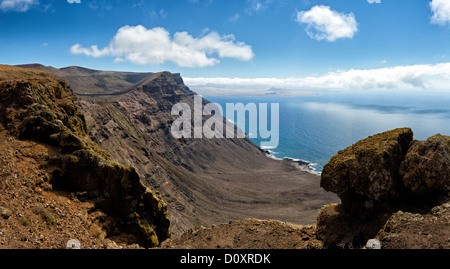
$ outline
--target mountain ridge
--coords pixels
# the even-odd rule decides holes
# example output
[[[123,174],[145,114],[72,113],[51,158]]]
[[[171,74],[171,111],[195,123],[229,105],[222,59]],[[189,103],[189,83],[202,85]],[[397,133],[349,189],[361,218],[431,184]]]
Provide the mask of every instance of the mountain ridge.
[[[201,110],[208,101],[203,99],[201,106],[193,100],[196,94],[185,86],[180,75],[167,72],[147,74],[125,93],[113,89],[108,92],[107,84],[97,84],[98,89],[107,95],[88,95],[76,97],[64,79],[46,71],[0,65],[0,180],[0,248],[60,248],[77,246],[72,239],[77,238],[85,248],[234,248],[449,248],[449,221],[450,137],[438,134],[424,141],[413,140],[413,131],[408,128],[400,128],[371,136],[341,151],[329,161],[321,175],[300,171],[293,162],[270,159],[249,139],[175,139],[170,134],[170,126],[176,116],[170,114],[173,103],[182,102]],[[86,81],[90,82],[122,80],[119,73],[110,71]],[[89,69],[66,68],[78,72],[97,72]],[[32,65],[56,72],[54,68]],[[64,247],[66,240],[73,243]]]
[[[176,116],[171,115],[172,106],[178,102],[184,102],[194,108],[194,92],[184,85],[181,75],[168,72],[149,73],[125,92],[120,92],[115,89],[109,90],[105,87],[96,92],[114,95],[86,95],[86,90],[75,86],[74,90],[78,95],[81,107],[85,115],[91,138],[103,148],[109,151],[114,161],[135,167],[144,180],[161,192],[164,199],[168,204],[172,233],[176,236],[195,226],[202,225],[207,226],[249,217],[265,219],[274,218],[299,224],[310,224],[315,222],[317,212],[323,204],[337,201],[335,196],[320,189],[318,175],[300,171],[291,163],[268,158],[264,152],[248,139],[174,139],[170,133],[170,127]],[[69,81],[75,77],[66,70],[62,77]],[[96,84],[98,77],[89,81],[90,85]],[[109,76],[118,77],[117,73],[109,73]],[[203,105],[210,102],[203,99]]]

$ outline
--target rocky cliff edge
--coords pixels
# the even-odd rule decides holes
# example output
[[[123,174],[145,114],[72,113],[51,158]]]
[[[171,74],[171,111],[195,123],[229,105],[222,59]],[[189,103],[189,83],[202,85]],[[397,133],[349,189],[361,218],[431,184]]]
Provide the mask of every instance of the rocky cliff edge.
[[[91,216],[94,211],[103,216],[98,227],[110,237],[127,233],[130,243],[137,243],[145,247],[154,247],[170,236],[167,208],[159,193],[143,183],[135,169],[112,161],[106,151],[100,149],[88,136],[84,115],[78,110],[76,98],[69,86],[64,80],[46,72],[7,66],[0,66],[0,117],[2,138],[6,153],[14,154],[17,161],[28,161],[39,165],[22,164],[21,169],[16,162],[11,163],[11,156],[3,155],[2,162],[2,196],[0,207],[2,213],[1,226],[13,229],[18,226],[28,228],[31,234],[36,232],[33,228],[32,216],[26,216],[18,211],[20,207],[8,206],[17,200],[28,201],[24,205],[36,203],[30,214],[41,215],[52,224],[58,225],[55,209],[49,208],[54,201],[41,205],[36,199],[40,197],[25,192],[44,192],[48,195],[52,195],[48,191],[56,190],[63,191],[69,200],[87,202],[92,205],[85,213]],[[29,188],[22,193],[23,197],[11,191],[17,178],[26,180]],[[28,171],[30,167],[36,167],[35,171],[28,175],[20,173]],[[3,228],[1,236],[7,232],[8,228]],[[23,238],[34,236],[29,234]],[[30,146],[33,150],[26,150]]]
[[[318,216],[318,238],[322,240],[326,248],[346,247],[362,247],[369,238],[376,237],[380,242],[382,248],[450,248],[450,200],[449,196],[450,186],[450,137],[438,134],[423,141],[413,140],[413,130],[407,128],[400,128],[369,137],[339,152],[324,168],[321,178],[321,186],[326,190],[336,193],[341,199],[341,203],[324,206]]]

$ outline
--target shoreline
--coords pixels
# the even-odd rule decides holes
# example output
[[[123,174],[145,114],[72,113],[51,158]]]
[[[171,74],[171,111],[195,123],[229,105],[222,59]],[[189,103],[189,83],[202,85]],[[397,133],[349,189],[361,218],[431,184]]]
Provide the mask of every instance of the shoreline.
[[[288,162],[293,165],[298,169],[301,171],[310,173],[316,175],[321,175],[321,172],[317,172],[313,166],[315,164],[309,161],[294,158],[290,157],[286,157],[280,158],[275,156],[273,151],[269,149],[262,149],[262,148],[258,146],[260,150],[264,152],[266,156],[272,159]]]

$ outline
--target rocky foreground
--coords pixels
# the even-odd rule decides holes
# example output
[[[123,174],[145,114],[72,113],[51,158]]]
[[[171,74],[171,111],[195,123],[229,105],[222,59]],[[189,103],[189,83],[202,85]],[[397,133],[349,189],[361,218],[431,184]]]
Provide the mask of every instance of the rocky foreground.
[[[321,177],[300,171],[289,163],[269,159],[248,141],[223,140],[191,143],[163,140],[170,118],[164,116],[171,104],[180,98],[188,102],[191,94],[177,77],[165,72],[157,74],[102,74],[114,82],[122,81],[112,94],[103,92],[103,87],[96,89],[102,94],[79,101],[66,81],[48,72],[0,65],[0,248],[66,248],[68,240],[77,239],[83,248],[159,248],[234,249],[242,248],[263,249],[301,249],[364,248],[368,240],[375,238],[382,248],[450,248],[450,137],[438,134],[424,141],[416,141],[410,128],[402,128],[371,136],[340,152],[324,167]],[[271,216],[278,220],[263,220],[244,216]],[[117,162],[121,157],[126,164],[136,164],[144,179],[134,167]],[[212,156],[211,149],[223,151],[225,156]],[[146,103],[137,111],[131,111],[140,101]],[[91,110],[87,119],[80,107]],[[171,227],[177,227],[177,234],[170,234]],[[188,229],[194,223],[208,224]],[[307,220],[309,225],[292,224]],[[132,85],[123,92],[123,85]],[[200,149],[201,156],[193,156]],[[171,225],[171,216],[177,225]]]
[[[290,248],[308,249],[313,248],[365,248],[369,239],[375,238],[383,249],[450,249],[450,137],[439,135],[431,137],[425,141],[414,141],[412,129],[402,128],[375,135],[359,142],[335,155],[324,168],[321,178],[321,184],[326,190],[336,193],[342,202],[323,206],[318,215],[316,224],[308,226],[294,226],[274,221],[246,220],[221,225],[217,227],[207,228],[202,227],[191,230],[178,239],[172,239],[162,244],[166,248]]]
[[[49,73],[6,66],[0,66],[0,130],[2,145],[0,159],[0,248],[46,248],[61,247],[67,240],[80,238],[87,239],[81,243],[88,247],[92,238],[105,239],[102,235],[132,237],[132,242],[147,247],[157,246],[170,235],[167,208],[159,193],[149,186],[143,183],[135,169],[112,161],[106,151],[100,149],[89,137],[84,116],[78,109],[76,98],[69,86],[64,80]],[[62,241],[51,239],[57,237]],[[62,240],[61,235],[67,238]]]

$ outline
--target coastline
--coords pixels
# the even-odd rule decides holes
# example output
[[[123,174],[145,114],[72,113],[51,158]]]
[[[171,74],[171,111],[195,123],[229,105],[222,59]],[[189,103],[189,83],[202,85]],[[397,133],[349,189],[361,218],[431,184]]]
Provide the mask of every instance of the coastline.
[[[314,167],[315,164],[309,161],[294,158],[290,157],[286,157],[280,158],[275,156],[276,152],[273,151],[269,149],[264,149],[259,146],[260,150],[264,152],[267,157],[277,160],[287,162],[291,164],[301,171],[310,173],[316,175],[320,176],[322,172],[317,172],[315,168]]]

